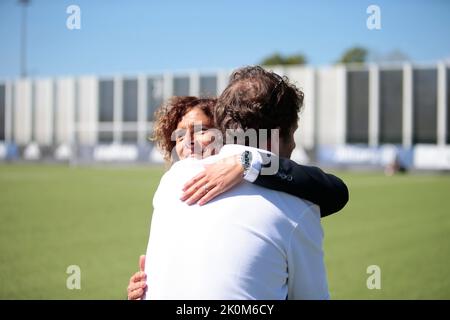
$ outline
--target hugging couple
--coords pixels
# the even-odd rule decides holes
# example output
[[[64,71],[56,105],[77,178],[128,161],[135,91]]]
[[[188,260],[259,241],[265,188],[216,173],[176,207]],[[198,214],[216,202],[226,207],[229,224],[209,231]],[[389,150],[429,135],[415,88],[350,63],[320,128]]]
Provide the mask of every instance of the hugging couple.
[[[329,299],[329,295],[323,250],[323,232],[320,219],[341,210],[348,201],[348,189],[342,180],[315,167],[301,165],[289,159],[295,147],[294,133],[297,129],[304,96],[289,80],[257,66],[239,68],[232,73],[228,86],[217,99],[205,99],[194,97],[173,97],[157,111],[153,138],[171,166],[162,178],[153,199],[153,213],[146,256],[140,258],[140,271],[131,276],[128,288],[128,299],[215,300],[255,299],[259,300],[310,299]]]

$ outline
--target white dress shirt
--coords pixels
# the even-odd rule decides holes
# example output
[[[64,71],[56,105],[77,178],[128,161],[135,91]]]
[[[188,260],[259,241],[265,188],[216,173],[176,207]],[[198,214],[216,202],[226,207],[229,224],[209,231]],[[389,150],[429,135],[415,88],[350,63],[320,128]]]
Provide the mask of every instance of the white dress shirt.
[[[184,183],[202,170],[205,163],[210,163],[230,154],[237,153],[238,147],[225,145],[219,155],[202,160],[188,159],[177,162],[163,175],[153,200],[154,209],[146,258],[146,269],[148,289],[145,299],[325,299],[329,298],[322,246],[323,236],[318,207],[311,203],[282,192],[270,190],[245,181],[203,206],[194,205],[190,206],[179,200]]]

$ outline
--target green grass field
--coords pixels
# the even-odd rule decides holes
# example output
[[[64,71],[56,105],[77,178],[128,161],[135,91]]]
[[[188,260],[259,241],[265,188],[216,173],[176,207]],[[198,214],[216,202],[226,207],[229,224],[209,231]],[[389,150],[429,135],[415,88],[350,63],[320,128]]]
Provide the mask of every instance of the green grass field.
[[[0,299],[125,299],[128,279],[137,269],[138,257],[145,252],[152,209],[152,197],[163,171],[161,167],[103,168],[73,168],[62,166],[3,165],[0,169]],[[325,250],[330,292],[333,299],[450,299],[450,175],[417,175],[386,177],[380,174],[358,173],[339,173],[350,189],[350,202],[341,213],[323,219],[325,235]],[[78,265],[81,269],[81,290],[66,289],[67,269],[68,265]],[[381,269],[381,290],[368,290],[366,268],[371,265],[378,265]]]

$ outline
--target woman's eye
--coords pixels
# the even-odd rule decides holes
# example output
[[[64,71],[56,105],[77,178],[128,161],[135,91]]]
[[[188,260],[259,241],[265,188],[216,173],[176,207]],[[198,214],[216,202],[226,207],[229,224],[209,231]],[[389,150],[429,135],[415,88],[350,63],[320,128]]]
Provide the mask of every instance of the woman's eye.
[[[184,139],[185,135],[186,132],[183,130],[177,130],[175,133],[175,141],[182,141]]]
[[[203,134],[207,132],[207,129],[199,129],[199,131],[198,129],[196,133],[201,134]]]

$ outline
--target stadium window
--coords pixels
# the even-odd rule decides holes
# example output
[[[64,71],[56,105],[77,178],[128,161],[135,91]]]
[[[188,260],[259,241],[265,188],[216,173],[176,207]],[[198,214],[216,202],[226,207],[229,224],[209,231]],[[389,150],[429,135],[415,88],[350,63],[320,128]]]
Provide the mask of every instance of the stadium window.
[[[447,68],[446,71],[446,143],[449,144],[450,144],[450,68]]]
[[[368,136],[369,96],[369,74],[367,70],[361,71],[348,71],[347,74],[347,140],[346,138],[347,143],[361,143],[368,144]]]
[[[5,93],[6,89],[4,84],[1,84],[0,87],[0,141],[4,141],[5,139],[5,101],[6,95]]]
[[[402,127],[403,105],[403,99],[402,95],[403,91],[403,74],[402,70],[380,70],[380,81],[379,88],[380,92],[379,103],[379,133],[380,131],[379,140],[381,144],[385,143],[402,144]]]
[[[201,76],[200,79],[200,97],[213,97],[217,96],[217,77],[215,76]]]
[[[113,142],[113,131],[109,130],[108,131],[100,130],[98,133],[98,139],[99,143],[104,144],[109,144]]]
[[[189,77],[175,77],[173,81],[173,95],[176,96],[185,96],[189,95],[190,89],[190,82]]]
[[[154,121],[154,114],[157,109],[162,104],[163,100],[163,77],[156,77],[154,78],[148,78],[147,81],[147,121]]]
[[[137,122],[138,97],[138,86],[137,79],[127,79],[123,81],[123,103],[122,118],[124,122]]]
[[[413,144],[422,143],[430,143],[435,144],[437,141],[437,69],[417,69],[413,71]]]
[[[134,131],[123,131],[122,134],[122,142],[125,143],[131,144],[135,144],[137,143],[138,135],[136,130],[132,130]]]
[[[114,108],[114,84],[113,80],[100,80],[99,89],[99,122],[113,122]]]

